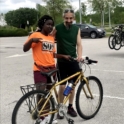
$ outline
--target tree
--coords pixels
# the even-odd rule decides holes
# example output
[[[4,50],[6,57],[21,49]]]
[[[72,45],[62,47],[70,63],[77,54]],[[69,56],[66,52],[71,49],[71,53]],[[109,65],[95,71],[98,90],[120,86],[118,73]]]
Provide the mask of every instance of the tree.
[[[34,9],[28,8],[19,8],[19,9],[11,11],[9,11],[9,12],[5,14],[5,19],[8,25],[14,26],[17,27],[21,27],[23,24],[24,28],[26,25],[30,25],[30,26],[35,24],[35,23],[37,20],[37,15],[39,15],[38,11]],[[26,23],[29,22],[29,24]]]
[[[86,15],[86,11],[87,7],[86,6],[82,1],[81,6],[82,14],[85,15]]]
[[[82,20],[83,24],[87,19],[86,14],[87,7],[83,1],[81,4],[81,12]],[[80,21],[79,12],[80,14],[79,10],[79,8],[75,13],[75,17],[77,22],[78,22]]]
[[[80,21],[79,13],[79,11],[78,9],[75,13],[76,24],[77,23]]]
[[[113,11],[115,7],[122,5],[122,1],[116,0],[88,0],[88,2],[92,5],[93,11],[100,14],[101,16],[101,26],[103,21],[104,21],[104,13],[107,12],[108,12],[109,4],[110,2],[111,4],[111,11]]]
[[[88,1],[92,6],[94,12],[95,10],[96,14],[97,12],[100,13],[107,8],[108,8],[110,2],[111,4],[111,9],[113,10],[115,7],[120,6],[122,5],[122,1],[116,0],[88,0]]]
[[[42,1],[46,2],[46,7],[48,14],[50,14],[53,18],[56,24],[60,22],[61,20],[62,22],[62,19],[63,9],[68,8],[72,7],[71,6],[68,0],[44,0]]]
[[[124,23],[124,7],[116,7],[114,10],[113,16],[113,20],[115,24],[120,24]]]
[[[39,12],[40,16],[39,14],[40,17],[44,15],[45,14],[47,14],[47,11],[46,6],[43,6],[39,4],[36,4],[36,10]],[[39,18],[39,17],[38,16],[38,18]]]

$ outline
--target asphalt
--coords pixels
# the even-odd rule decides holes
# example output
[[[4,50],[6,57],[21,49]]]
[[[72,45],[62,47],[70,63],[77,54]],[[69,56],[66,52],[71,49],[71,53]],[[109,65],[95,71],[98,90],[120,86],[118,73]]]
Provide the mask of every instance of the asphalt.
[[[75,120],[75,124],[123,124],[124,122],[124,47],[123,47],[118,51],[113,50],[109,49],[108,44],[108,38],[100,38],[96,39],[84,38],[82,39],[83,51],[83,55],[86,55],[90,57],[90,58],[98,61],[98,65],[92,65],[90,66],[92,74],[87,68],[87,71],[85,72],[86,76],[89,75],[93,75],[99,78],[102,83],[104,92],[103,102],[99,112],[98,113],[95,117],[89,120],[85,120],[79,117],[73,118]],[[6,37],[4,38],[0,38],[0,124],[11,124],[11,117],[13,109],[15,105],[18,100],[22,95],[21,91],[20,90],[20,85],[33,84],[33,77],[32,68],[33,62],[31,52],[31,50],[25,54],[22,49],[23,45],[27,38],[28,37]],[[67,124],[66,120],[65,119],[61,121],[59,121],[59,124],[63,123]]]

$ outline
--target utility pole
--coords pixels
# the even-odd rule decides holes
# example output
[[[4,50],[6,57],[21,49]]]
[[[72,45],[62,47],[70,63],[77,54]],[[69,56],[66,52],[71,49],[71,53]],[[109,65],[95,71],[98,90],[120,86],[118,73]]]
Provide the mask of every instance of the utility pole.
[[[102,13],[103,15],[103,28],[104,26],[104,9]]]
[[[79,13],[80,17],[79,15],[80,19],[80,24],[82,24],[82,20],[81,11],[81,0],[79,0]]]
[[[109,26],[111,29],[111,20],[110,9],[110,2],[108,2],[109,6]]]

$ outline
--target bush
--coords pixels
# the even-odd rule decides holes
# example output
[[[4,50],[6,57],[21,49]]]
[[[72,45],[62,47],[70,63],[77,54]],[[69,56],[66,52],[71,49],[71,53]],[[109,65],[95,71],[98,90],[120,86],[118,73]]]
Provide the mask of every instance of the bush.
[[[12,27],[8,26],[3,26],[5,27],[0,27],[0,37],[5,37],[18,36],[27,36],[28,35],[28,31],[24,30],[26,29]]]

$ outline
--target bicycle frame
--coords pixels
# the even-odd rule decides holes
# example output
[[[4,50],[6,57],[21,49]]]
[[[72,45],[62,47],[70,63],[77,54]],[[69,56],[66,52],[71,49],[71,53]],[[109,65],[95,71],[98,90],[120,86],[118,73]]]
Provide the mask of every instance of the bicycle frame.
[[[93,98],[93,96],[90,89],[87,78],[85,77],[83,72],[82,71],[82,70],[78,72],[60,81],[54,84],[50,90],[49,91],[49,92],[45,98],[46,98],[46,100],[39,112],[40,116],[45,116],[49,114],[53,114],[58,112],[58,110],[51,111],[43,114],[40,113],[45,112],[48,110],[44,110],[44,109],[47,104],[47,103],[52,95],[53,90],[54,91],[57,102],[60,103],[59,101],[57,92],[56,87],[61,84],[77,76],[78,76],[76,80],[73,85],[72,90],[74,90],[79,81],[80,79],[80,81],[84,80],[86,84],[88,90],[92,100]],[[67,95],[69,96],[65,96],[65,97],[62,104],[64,104],[65,105],[69,99],[69,98],[71,94],[71,92]],[[85,94],[87,98],[88,96],[86,92],[84,87],[83,86],[84,95]],[[40,102],[42,102],[43,98],[41,98],[38,103],[39,106]]]

